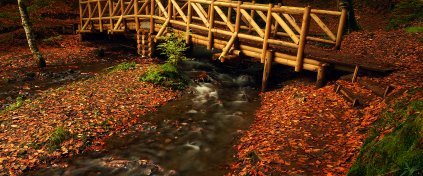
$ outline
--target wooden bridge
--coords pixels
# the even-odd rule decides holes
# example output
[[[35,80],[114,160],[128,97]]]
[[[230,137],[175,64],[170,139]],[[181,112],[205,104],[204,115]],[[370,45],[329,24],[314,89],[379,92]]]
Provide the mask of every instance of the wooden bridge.
[[[331,45],[335,50],[340,47],[343,31],[346,21],[347,10],[343,8],[339,11],[320,10],[309,7],[303,8],[268,4],[257,4],[253,2],[248,2],[225,0],[168,0],[164,1],[156,0],[80,0],[79,4],[80,14],[80,24],[79,33],[106,32],[110,34],[132,32],[136,34],[139,55],[150,56],[154,50],[154,43],[161,37],[165,35],[170,31],[181,34],[188,44],[196,44],[205,45],[209,49],[215,48],[222,51],[216,55],[222,62],[235,56],[246,56],[256,59],[264,64],[263,83],[261,88],[265,89],[272,62],[294,67],[297,72],[304,70],[317,72],[317,85],[322,85],[326,69],[329,65],[333,68],[353,71],[358,70],[357,63],[350,63],[333,59],[324,59],[317,57],[306,57],[305,51],[306,45]],[[325,20],[332,21],[326,25]]]

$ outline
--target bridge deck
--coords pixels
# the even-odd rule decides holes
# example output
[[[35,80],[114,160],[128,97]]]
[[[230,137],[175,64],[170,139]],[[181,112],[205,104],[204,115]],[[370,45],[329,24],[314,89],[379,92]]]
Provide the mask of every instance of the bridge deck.
[[[263,85],[265,85],[270,69],[271,62],[282,64],[295,67],[295,71],[308,70],[318,72],[317,78],[318,84],[322,84],[325,70],[329,65],[350,70],[361,64],[349,61],[347,57],[332,53],[312,50],[307,46],[322,43],[331,45],[336,49],[340,47],[347,12],[345,8],[340,11],[333,11],[314,9],[307,7],[301,8],[267,4],[256,4],[252,2],[248,2],[225,0],[167,0],[165,4],[159,0],[81,0],[79,4],[80,8],[80,33],[106,32],[110,34],[133,31],[136,35],[139,53],[143,55],[152,54],[155,41],[169,32],[171,27],[173,32],[181,34],[188,44],[196,44],[205,45],[209,49],[216,48],[222,50],[219,57],[222,61],[230,55],[245,55],[256,59],[264,64]],[[369,64],[364,67],[379,70],[385,69]],[[331,22],[326,24],[324,21]]]

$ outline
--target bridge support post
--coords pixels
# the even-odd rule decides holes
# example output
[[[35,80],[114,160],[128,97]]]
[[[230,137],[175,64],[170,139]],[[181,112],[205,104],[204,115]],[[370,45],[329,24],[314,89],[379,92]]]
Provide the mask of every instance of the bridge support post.
[[[326,80],[325,79],[327,69],[327,65],[325,64],[324,64],[320,66],[319,67],[317,71],[317,74],[316,87],[319,88],[323,87],[325,83]]]
[[[273,59],[273,51],[271,50],[267,50],[266,53],[266,58],[264,63],[264,67],[263,74],[261,90],[262,92],[266,91],[268,79],[270,74],[271,66]]]

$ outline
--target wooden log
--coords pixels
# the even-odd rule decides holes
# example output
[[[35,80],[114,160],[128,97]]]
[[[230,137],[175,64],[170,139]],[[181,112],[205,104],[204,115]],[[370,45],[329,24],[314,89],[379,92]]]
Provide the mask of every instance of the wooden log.
[[[83,12],[81,0],[79,0],[79,12],[80,18],[79,23],[80,21],[79,25],[81,28],[82,30],[83,23],[82,18],[83,20],[84,15],[83,17],[84,13]]]
[[[184,13],[175,0],[171,0],[173,4],[173,6],[179,14],[181,18],[182,18],[184,22],[187,22],[187,18]]]
[[[264,65],[263,75],[262,82],[261,91],[264,92],[266,90],[269,76],[270,74],[271,66],[273,58],[272,51],[268,50],[267,52],[266,50],[266,59]]]
[[[198,6],[194,3],[192,3],[192,7],[197,14],[205,25],[207,27],[209,27],[209,24],[207,19],[204,15],[203,13]]]
[[[308,6],[307,8],[306,6],[304,13],[303,18],[301,31],[299,45],[297,53],[297,63],[295,67],[295,71],[298,72],[302,70],[303,64],[304,54],[304,50],[306,42],[306,38],[308,34],[309,27],[310,21],[310,12],[311,8]]]
[[[335,93],[339,93],[343,95],[344,98],[348,101],[352,103],[352,106],[355,106],[359,104],[359,100],[358,99],[354,93],[352,93],[352,91],[345,87],[344,87],[340,84],[336,82],[335,83]]]
[[[230,39],[224,49],[223,49],[221,54],[219,58],[222,61],[220,62],[224,62],[223,57],[225,57],[228,52],[234,43],[237,38],[238,33],[236,32],[235,32]]]
[[[273,28],[273,37],[276,37],[277,36],[278,28],[279,25],[278,25],[277,21],[274,21]],[[283,4],[280,3],[278,3],[276,7],[279,7]]]
[[[149,0],[151,1],[150,4],[150,10],[151,8],[150,15],[150,34],[153,34],[155,31],[155,22],[154,24],[155,20],[154,18],[155,16],[155,9],[154,11],[155,7],[154,9],[155,5],[155,0]]]
[[[240,9],[240,13],[241,12],[243,16],[258,34],[262,39],[264,37],[264,33],[263,31],[250,15],[249,15],[247,11],[243,9]]]
[[[299,35],[301,33],[301,29],[293,19],[294,18],[290,15],[285,13],[281,15],[285,16],[284,17],[288,22],[295,30]]]
[[[173,7],[172,2],[171,0],[168,0],[168,5],[167,6],[168,10],[167,8],[168,12],[168,19],[171,20],[172,20],[173,13],[172,15],[173,11]],[[168,22],[167,24],[170,28],[172,26],[170,22],[170,25]]]
[[[295,34],[291,29],[278,14],[273,12],[272,15],[274,18],[278,23],[283,28],[285,32],[289,34],[289,36],[295,44],[298,44],[299,43],[299,39],[298,38]]]
[[[139,25],[138,10],[139,10],[138,7],[139,9],[138,4],[138,0],[134,0],[134,11],[135,19],[136,27],[136,31],[138,31],[140,26]]]
[[[155,41],[156,40],[160,37],[162,36],[166,29],[169,23],[170,19],[169,17],[165,22],[165,23],[162,24],[162,26],[155,37]]]
[[[192,18],[192,7],[191,2],[192,1],[188,0],[188,9],[187,16],[186,29],[185,33],[186,31],[186,43],[189,47],[191,44],[191,31],[190,26]]]
[[[242,1],[238,1],[238,3],[236,7],[237,8],[236,11],[236,15],[235,28],[235,32],[237,32],[238,33],[240,29],[241,13],[241,7]]]
[[[327,35],[327,36],[334,41],[336,41],[336,37],[332,32],[317,15],[313,14],[310,14],[310,15],[313,19],[318,25]]]
[[[232,32],[234,32],[234,28],[233,25],[228,18],[229,17],[226,17],[222,10],[221,11],[220,7],[216,6],[214,6],[214,8],[223,21],[226,25],[231,31]]]
[[[170,18],[169,14],[166,12],[166,10],[163,5],[160,1],[161,0],[155,0],[159,8],[159,9],[163,14],[166,18]],[[153,10],[154,12],[154,8],[153,6]]]
[[[266,58],[267,52],[266,52],[268,48],[268,40],[271,32],[272,18],[272,4],[269,4],[269,7],[267,15],[265,30],[263,42],[263,46],[262,50],[263,50],[261,59],[261,63],[264,63]]]
[[[211,2],[209,10],[209,15],[210,15],[209,19],[209,23],[208,38],[209,42],[207,46],[207,49],[210,50],[213,48],[213,34],[212,30],[214,27],[214,15],[215,17],[214,12],[215,12],[214,7],[214,1],[216,0],[211,0]]]
[[[256,11],[252,10],[251,9],[250,14],[251,18],[254,19],[254,15],[255,13],[254,12]],[[252,29],[251,23],[250,25],[249,23],[248,29],[248,33],[250,33]],[[255,0],[253,0],[252,3],[253,4],[255,4]]]
[[[380,97],[384,98],[392,91],[392,87],[389,85],[385,85],[374,82],[370,80],[366,80],[358,79],[358,83],[361,85],[362,85],[373,92],[375,94]]]
[[[343,8],[342,9],[341,15],[338,28],[337,33],[335,48],[335,49],[339,49],[341,45],[342,39],[343,31],[345,27],[347,14],[347,10],[345,7]]]
[[[318,68],[317,74],[316,87],[319,88],[323,87],[325,83],[326,69],[326,65],[324,64]]]
[[[232,7],[228,7],[227,16],[228,17],[228,21],[231,22],[232,12]],[[233,1],[231,0],[226,0],[230,3]],[[217,6],[219,6],[218,4]]]
[[[352,78],[352,83],[356,82],[357,80],[357,78],[359,70],[359,65],[356,65],[354,71]]]

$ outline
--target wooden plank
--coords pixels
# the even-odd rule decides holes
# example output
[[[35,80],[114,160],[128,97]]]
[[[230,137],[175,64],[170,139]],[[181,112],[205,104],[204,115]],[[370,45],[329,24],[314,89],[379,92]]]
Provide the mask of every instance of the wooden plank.
[[[324,23],[318,16],[314,14],[310,14],[310,15],[313,19],[326,34],[334,41],[336,41],[336,37],[332,32]]]

